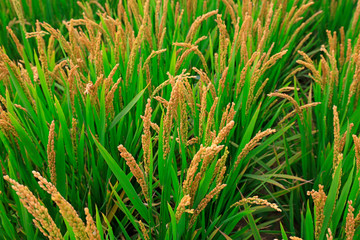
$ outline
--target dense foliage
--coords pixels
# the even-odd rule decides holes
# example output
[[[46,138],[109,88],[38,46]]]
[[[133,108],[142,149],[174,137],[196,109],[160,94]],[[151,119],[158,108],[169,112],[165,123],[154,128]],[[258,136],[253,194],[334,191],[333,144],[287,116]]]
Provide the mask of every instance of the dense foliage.
[[[360,166],[360,97],[360,1],[350,0],[257,0],[181,1],[167,0],[74,1],[4,0],[0,2],[0,148],[0,239],[9,239],[311,239],[358,239],[360,235],[360,202],[359,196]]]

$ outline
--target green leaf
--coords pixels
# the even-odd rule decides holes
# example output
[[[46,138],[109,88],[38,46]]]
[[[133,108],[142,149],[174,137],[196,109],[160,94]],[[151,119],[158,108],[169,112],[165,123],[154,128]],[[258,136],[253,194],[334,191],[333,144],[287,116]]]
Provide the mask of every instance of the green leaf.
[[[145,88],[135,96],[125,108],[116,116],[110,125],[109,130],[110,130],[126,115],[132,108],[142,96],[144,93],[146,89],[147,88]]]
[[[148,213],[146,208],[144,204],[139,197],[139,194],[137,193],[124,172],[107,151],[97,140],[93,134],[91,134],[93,139],[101,154],[107,163],[109,167],[115,176],[119,181],[120,186],[121,185],[136,209],[145,220],[148,221]]]

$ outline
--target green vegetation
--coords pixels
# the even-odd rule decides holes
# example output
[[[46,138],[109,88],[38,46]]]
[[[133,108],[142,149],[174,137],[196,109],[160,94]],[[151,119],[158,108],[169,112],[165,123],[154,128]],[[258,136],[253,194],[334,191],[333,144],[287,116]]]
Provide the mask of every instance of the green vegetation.
[[[303,0],[243,1],[223,0],[172,1],[164,0],[76,1],[5,0],[0,2],[0,163],[0,239],[305,239],[358,239],[360,235],[360,202],[359,196],[360,162],[360,111],[358,107],[360,92],[360,2],[348,0],[318,1]]]

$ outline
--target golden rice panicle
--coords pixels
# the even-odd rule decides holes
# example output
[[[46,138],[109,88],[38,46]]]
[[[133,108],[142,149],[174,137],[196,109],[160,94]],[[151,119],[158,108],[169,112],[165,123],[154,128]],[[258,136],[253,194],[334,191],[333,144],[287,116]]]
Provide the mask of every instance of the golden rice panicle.
[[[215,196],[219,194],[222,189],[226,187],[226,184],[222,184],[217,186],[209,193],[203,198],[197,207],[194,211],[194,213],[189,223],[190,228],[192,227],[196,220],[198,216],[205,208],[208,204],[213,198]]]
[[[215,166],[213,175],[211,181],[217,176],[219,177],[220,172],[221,174],[222,169],[225,165],[228,154],[229,154],[228,147],[225,147],[225,149],[224,153],[221,158],[217,161]]]
[[[219,29],[219,43],[220,65],[220,72],[221,72],[225,69],[226,61],[227,49],[229,42],[229,35],[226,29],[226,25],[225,24],[221,18],[222,15],[221,14],[217,14],[217,17],[215,21],[216,21]]]
[[[187,143],[189,130],[188,125],[188,119],[187,106],[186,99],[184,96],[181,98],[180,105],[180,128],[179,132],[180,132],[179,136],[181,137],[181,141],[185,143]],[[185,95],[186,90],[184,86],[183,89],[183,95]]]
[[[2,52],[1,54],[2,50],[0,47],[0,79],[3,81],[4,85],[4,86],[9,87],[10,85],[9,78],[8,80],[9,72],[7,68],[6,63],[2,61],[2,56],[1,58]]]
[[[328,233],[326,235],[327,240],[333,240],[332,232],[330,228],[328,228]]]
[[[132,47],[130,52],[129,59],[127,64],[126,75],[126,85],[127,87],[130,82],[131,78],[134,71],[133,72],[135,61],[135,59],[138,53],[140,47],[143,40],[144,30],[145,25],[141,25],[139,29],[138,34]]]
[[[346,59],[345,61],[346,63],[349,62],[352,56],[352,48],[351,39],[347,39],[347,44],[346,55]]]
[[[342,136],[340,140],[340,146],[339,151],[342,152],[345,146],[346,140],[348,133],[350,133],[354,125],[355,124],[351,123],[349,125],[349,129],[345,131],[345,132]]]
[[[293,50],[293,54],[294,54],[300,50],[301,50],[305,43],[306,42],[308,41],[313,33],[311,32],[307,34],[297,45],[294,51]]]
[[[10,183],[18,196],[19,196],[21,202],[28,211],[34,218],[33,221],[36,226],[42,233],[46,237],[52,240],[59,240],[63,239],[62,235],[59,229],[53,220],[48,212],[48,209],[40,203],[40,202],[26,186],[20,184],[6,175],[4,179]]]
[[[148,176],[150,167],[151,149],[151,134],[150,130],[151,124],[151,113],[152,115],[151,100],[149,99],[148,98],[145,110],[145,116],[141,116],[141,117],[143,121],[143,129],[144,133],[141,138],[143,151],[144,151],[144,164],[145,172]]]
[[[198,45],[201,41],[205,40],[209,37],[205,36],[201,36],[203,37],[199,37],[194,43],[194,45]]]
[[[21,57],[23,57],[24,48],[22,44],[21,44],[19,40],[16,36],[12,30],[9,26],[6,26],[6,28],[14,42],[16,46],[17,50]]]
[[[147,231],[145,226],[140,219],[139,222],[138,221],[140,228],[140,229],[142,233],[145,240],[149,240],[150,239],[148,233],[148,231]]]
[[[340,132],[340,127],[338,111],[336,106],[333,106],[333,116],[334,134],[334,143],[333,162],[333,166],[334,172],[335,172],[338,165],[338,156],[340,153],[340,143],[341,139]]]
[[[279,125],[280,125],[286,120],[290,118],[296,114],[297,113],[296,109],[294,110],[289,113],[279,121]],[[300,110],[302,110],[316,106],[322,103],[320,102],[312,102],[314,103],[305,104],[307,105],[300,106]]]
[[[205,148],[201,145],[199,150],[198,151],[194,156],[187,171],[186,179],[184,180],[183,185],[183,191],[186,195],[190,193],[191,188],[190,188],[193,182],[193,179],[198,168],[198,166],[201,160],[203,152],[204,152]]]
[[[199,39],[193,44],[187,43],[173,43],[174,46],[178,46],[184,48],[188,48],[178,59],[176,63],[176,68],[175,66],[176,71],[178,71],[182,63],[188,55],[192,52],[194,52],[200,59],[204,68],[205,68],[205,72],[209,73],[209,70],[206,62],[205,57],[196,45]],[[195,70],[196,68],[194,67],[193,69]],[[201,37],[200,40],[202,40]],[[181,50],[180,48],[179,51]]]
[[[315,239],[318,239],[320,234],[325,216],[324,213],[324,208],[327,197],[324,191],[323,190],[324,186],[319,184],[319,189],[318,191],[312,190],[313,191],[308,191],[307,194],[308,196],[312,195],[311,196],[314,202],[316,214],[315,227]]]
[[[302,240],[304,239],[294,236],[290,236],[289,239],[292,240]]]
[[[212,161],[219,152],[223,149],[224,145],[217,145],[213,144],[209,147],[205,148],[205,152],[203,154],[203,160],[200,172],[201,177],[205,172],[207,168],[211,163]],[[201,180],[201,179],[202,178],[198,179]]]
[[[214,139],[212,144],[218,145],[219,144],[228,136],[232,128],[234,127],[235,123],[232,119],[225,127],[221,129],[217,137]]]
[[[160,30],[164,30],[167,28],[165,27],[166,23],[167,14],[168,6],[168,0],[163,0],[165,1],[160,1],[163,3],[162,14],[160,21],[158,33],[160,34],[161,33]],[[160,39],[163,39],[163,36],[158,36],[159,41],[158,46],[160,50],[162,40]],[[164,35],[164,31],[163,32],[161,35]],[[158,11],[157,14],[159,14]]]
[[[225,111],[223,112],[220,124],[220,129],[224,128],[226,124],[228,124],[232,119],[233,121],[234,115],[235,117],[236,111],[234,110],[235,104],[235,103],[229,103],[226,107]]]
[[[208,114],[208,117],[206,126],[206,130],[205,139],[206,145],[210,144],[212,139],[213,139],[211,132],[211,129],[213,129],[215,121],[214,118],[215,111],[218,103],[218,98],[217,96],[214,100],[213,105],[212,105]]]
[[[237,84],[236,90],[236,94],[239,95],[245,83],[246,78],[248,71],[250,68],[252,64],[253,64],[260,54],[261,53],[257,51],[253,53],[250,58],[246,63],[242,70],[241,71],[240,75],[240,79],[238,83]]]
[[[160,103],[166,108],[168,107],[169,102],[163,98],[159,96],[154,96],[156,97],[152,98],[156,100]]]
[[[38,51],[40,56],[39,57],[42,66],[42,70],[44,71],[45,78],[47,85],[48,88],[51,88],[52,83],[50,81],[49,77],[48,62],[45,50],[46,48],[45,42],[43,38],[40,34],[37,34],[36,38],[38,43]],[[37,32],[41,32],[41,27],[39,21],[37,21],[36,24],[36,30]]]
[[[358,93],[360,78],[359,79],[360,73],[360,69],[358,65],[355,69],[354,79],[351,84],[350,86],[348,100],[347,104],[349,105],[352,98],[356,93],[356,98],[357,98],[358,98]],[[358,100],[356,99],[355,102],[356,103],[357,101]],[[358,62],[357,65],[359,64]],[[360,58],[356,58],[358,59]],[[359,60],[355,60],[357,61]]]
[[[234,48],[231,50],[231,54],[233,53],[233,49],[234,50],[238,51],[239,46],[240,47],[240,49],[241,61],[245,63],[246,64],[248,62],[249,58],[249,53],[247,45],[247,42],[251,41],[252,36],[250,35],[249,34],[249,39],[248,41],[246,37],[242,37],[245,35],[242,36],[241,44],[238,44],[238,46],[234,45],[235,43],[233,45]],[[245,21],[242,26],[241,32],[243,30],[243,26],[247,23]],[[251,17],[247,18],[244,20],[246,21]],[[234,56],[230,56],[231,59]],[[251,54],[251,47],[250,49],[249,48]],[[246,24],[245,26],[247,26]]]
[[[355,221],[353,211],[354,213],[354,208],[352,206],[352,200],[348,201],[348,213],[346,219],[345,234],[346,232],[346,240],[352,240],[354,236],[355,232]]]
[[[163,43],[164,41],[167,28],[165,27],[164,27],[160,36],[158,43],[158,49],[161,49],[163,47]]]
[[[352,20],[352,26],[351,28],[354,33],[356,29],[356,27],[357,27],[360,14],[360,0],[359,2],[358,0],[356,9],[354,15],[354,16]]]
[[[270,69],[274,64],[286,54],[288,50],[284,50],[271,56],[269,60],[264,59],[264,63],[261,68],[260,71],[260,75],[262,75],[264,74],[266,70]],[[267,57],[269,56],[268,54],[269,52],[270,54],[270,49],[268,53],[267,53]]]
[[[189,55],[193,52],[199,56],[201,61],[207,72],[208,72],[208,69],[207,64],[205,60],[205,58],[198,48],[198,46],[192,45],[191,45],[187,47],[189,47],[189,49],[186,49],[177,60],[176,63],[175,68],[175,72],[177,72],[179,71],[182,64]],[[176,42],[174,45],[178,45]]]
[[[241,160],[245,158],[248,153],[258,145],[259,141],[260,141],[265,137],[276,132],[276,130],[274,129],[268,129],[262,132],[259,131],[255,136],[253,139],[251,139],[249,143],[247,143],[237,158],[237,159],[234,165],[234,169],[236,169]]]
[[[159,27],[158,29],[159,24],[160,14],[161,5],[162,1],[160,0],[156,0],[155,3],[155,33],[158,38],[159,31]],[[179,4],[181,3],[177,2],[175,9],[175,18],[176,20],[179,12],[180,5],[179,7]]]
[[[195,20],[192,24],[190,28],[186,37],[185,43],[186,42],[192,42],[193,38],[199,27],[201,23],[210,17],[218,13],[218,10],[214,10],[212,11],[207,13],[200,16],[196,19]]]
[[[253,2],[250,0],[244,0],[242,10],[242,16],[245,17],[247,15],[252,15]]]
[[[202,90],[200,93],[201,97],[200,98],[200,109],[199,126],[199,138],[202,139],[203,135],[204,126],[203,125],[205,121],[206,113],[206,106],[207,100],[206,98],[208,90],[209,89],[204,86],[203,85]]]
[[[55,121],[53,120],[50,126],[47,149],[47,154],[49,169],[51,181],[56,187],[57,178],[56,177],[56,155],[54,147],[55,135]]]
[[[22,27],[23,27],[23,31],[26,31],[25,24],[24,12],[23,9],[21,0],[10,0],[15,10],[17,16]]]
[[[143,13],[144,11],[143,21],[146,27],[145,30],[145,34],[148,44],[149,42],[150,48],[153,48],[152,33],[152,24],[150,15],[149,10],[150,12],[149,6],[150,8],[149,1],[145,1],[144,6],[144,8]]]
[[[116,73],[118,68],[119,68],[119,64],[116,64],[111,71],[106,79],[105,78],[103,84],[105,88],[105,92],[109,92],[107,91],[109,90],[111,85],[113,82],[113,78]],[[120,80],[119,78],[118,82]]]
[[[269,10],[266,17],[265,26],[264,26],[260,41],[258,43],[257,47],[258,51],[262,52],[264,48],[265,43],[267,40],[269,33],[270,29],[269,28],[271,21],[271,20],[273,16],[273,3],[271,3],[269,9]],[[259,38],[261,37],[259,36],[258,36]]]
[[[329,99],[328,106],[330,107],[332,104],[332,98],[334,90],[334,82],[336,87],[337,87],[339,82],[339,71],[337,65],[337,61],[335,55],[335,50],[331,50],[330,53],[330,55],[324,46],[322,46],[320,50],[324,52],[328,57],[330,61],[330,67],[331,65],[329,76],[328,85],[330,86],[329,95]]]
[[[127,165],[129,166],[130,170],[133,174],[140,186],[141,186],[142,192],[147,202],[148,200],[149,202],[148,189],[148,188],[144,174],[142,171],[134,158],[127,150],[123,145],[119,145],[118,147],[121,157],[125,159]]]
[[[12,61],[9,57],[5,52],[5,51],[4,47],[0,47],[0,59],[3,64],[4,64],[8,64],[9,66],[16,76],[20,78],[20,72],[18,67],[17,66],[14,61]],[[4,67],[7,71],[7,69],[6,65],[4,65]]]
[[[100,240],[101,238],[98,230],[95,224],[93,217],[91,216],[88,208],[85,208],[84,210],[86,217],[86,231],[88,235],[89,239],[90,240]]]
[[[27,109],[18,104],[14,104],[15,107],[20,109],[26,112],[27,112]]]
[[[285,79],[285,81],[291,78],[296,76],[296,74],[304,70],[306,68],[304,67],[298,67],[289,74],[288,75]],[[280,89],[279,88],[278,92],[282,92],[293,91],[295,90],[295,88],[291,87],[284,87]],[[297,89],[298,91],[299,89],[299,88]]]
[[[246,204],[253,204],[262,206],[266,206],[271,208],[279,212],[283,212],[282,211],[278,206],[278,205],[274,203],[270,203],[270,202],[264,199],[259,198],[258,196],[253,196],[255,197],[244,198],[241,200],[237,202],[232,205],[231,206],[231,207],[235,207],[240,206]]]
[[[252,100],[253,103],[256,103],[257,100],[263,92],[264,89],[266,85],[269,80],[269,78],[266,78],[265,80],[261,85],[257,91],[257,92],[253,99]]]
[[[226,67],[223,72],[221,76],[221,79],[219,81],[218,91],[219,93],[225,89],[225,85],[226,79],[228,72],[229,67]]]
[[[76,114],[75,105],[75,98],[77,91],[76,81],[75,77],[78,66],[77,65],[73,67],[69,70],[68,76],[69,92],[71,103],[72,114]]]
[[[353,228],[357,229],[360,225],[360,211],[355,218],[354,221],[355,219],[355,227]]]
[[[12,141],[13,138],[15,142],[17,145],[18,143],[17,139],[19,136],[16,130],[8,116],[8,114],[4,111],[3,110],[0,114],[0,129],[9,140],[10,141]]]
[[[137,25],[139,26],[143,21],[143,19],[139,12],[139,9],[137,5],[136,1],[132,0],[129,0],[128,3],[128,9],[131,14],[132,12],[132,14],[135,19]]]
[[[191,205],[193,205],[193,202],[195,198],[196,193],[199,187],[200,183],[203,178],[205,173],[215,156],[223,149],[224,145],[222,145],[218,146],[214,144],[209,147],[206,147],[204,152],[203,155],[203,159],[202,164],[200,170],[196,175],[194,180],[191,185],[190,195],[192,199]]]
[[[7,102],[5,98],[1,95],[0,96],[0,102],[3,106],[0,105],[0,114],[2,114],[2,113],[6,114],[6,108],[2,107],[5,106],[6,106],[6,102]]]
[[[237,15],[238,17],[237,7],[234,1],[232,0],[222,0],[222,1],[225,5],[226,6],[226,10],[228,11],[232,21],[231,21],[234,26],[236,23]]]
[[[85,19],[93,20],[94,18],[93,12],[91,8],[89,3],[87,2],[86,1],[85,6],[82,2],[78,1],[77,3],[79,6],[84,12],[83,14]]]
[[[289,95],[277,92],[272,93],[268,94],[269,97],[278,97],[286,99],[292,103],[302,122],[303,122],[304,118],[303,120],[303,115],[299,105],[295,99],[290,96]]]
[[[355,135],[352,135],[354,143],[355,156],[356,160],[356,165],[357,173],[360,169],[360,138]]]
[[[120,60],[119,56],[124,54],[126,50],[126,47],[124,43],[125,35],[125,34],[124,30],[122,26],[117,26],[117,30],[115,34],[115,44],[114,49],[115,49],[114,53],[114,57],[117,61],[121,61]]]
[[[55,37],[52,35],[51,35],[48,42],[47,51],[49,59],[53,59],[52,58],[55,54]]]
[[[225,176],[226,171],[227,167],[225,166],[223,166],[217,177],[216,181],[216,185],[220,185],[222,183]],[[219,195],[216,195],[216,199],[217,197]]]
[[[87,238],[86,228],[84,223],[79,216],[71,204],[65,200],[57,190],[55,186],[49,182],[37,172],[33,171],[33,175],[39,180],[38,182],[41,188],[48,192],[51,196],[52,201],[54,201],[58,206],[60,210],[60,213],[63,217],[69,224],[72,228],[76,238],[83,239],[87,239],[88,237]]]
[[[113,118],[114,114],[115,114],[114,109],[113,101],[114,99],[115,91],[117,90],[120,83],[122,79],[120,77],[114,85],[113,85],[111,89],[107,94],[105,98],[105,106],[107,106],[107,114],[110,115],[110,118]]]
[[[169,140],[171,132],[173,125],[173,119],[176,117],[178,104],[180,100],[182,95],[181,90],[182,83],[181,79],[180,79],[176,81],[172,90],[168,104],[167,110],[166,114],[164,118],[164,125],[163,129],[164,133],[163,132],[164,140],[164,158],[167,156],[170,150],[170,142]]]
[[[72,126],[70,130],[71,139],[72,145],[74,152],[74,156],[77,163],[77,148],[78,150],[77,141],[77,135],[78,129],[77,127],[78,123],[76,119],[74,118],[72,118]]]
[[[259,67],[261,62],[261,60],[265,55],[263,54],[260,60],[256,66],[255,65],[255,70],[253,75],[250,80],[249,94],[247,95],[249,96],[246,103],[245,113],[248,114],[250,107],[251,107],[254,100],[254,93],[255,87],[257,84],[260,78],[260,71]]]
[[[206,92],[210,90],[210,92],[213,98],[214,98],[216,97],[216,93],[215,88],[207,74],[201,70],[200,70],[195,67],[191,68],[198,74],[199,74],[200,78],[200,82],[204,84],[207,88]],[[200,94],[200,98],[202,98],[202,95],[204,91],[201,91]]]
[[[154,91],[152,92],[151,97],[153,97],[162,89],[166,86],[170,84],[170,79],[167,80],[162,83],[157,87],[156,87]]]
[[[335,30],[332,35],[331,31],[327,30],[326,31],[328,37],[329,45],[330,53],[336,50],[337,46],[337,33]]]
[[[146,75],[146,83],[147,83],[150,95],[152,94],[153,87],[151,83],[150,67],[149,66],[151,59],[156,56],[159,55],[167,50],[168,49],[161,49],[157,51],[154,51],[154,49],[151,53],[146,59],[143,65],[143,69],[145,69]]]
[[[181,218],[181,217],[186,210],[186,207],[190,205],[191,201],[191,199],[190,195],[185,195],[181,200],[176,210],[175,217],[177,222],[179,222]],[[191,213],[191,210],[187,210],[190,211]]]
[[[295,38],[299,36],[300,31],[303,29],[318,16],[322,14],[323,10],[322,12],[321,10],[315,13],[305,21],[297,28],[295,30],[291,36],[290,40],[288,42],[287,40],[287,44],[281,49],[285,49],[289,47],[290,43],[292,43]],[[293,25],[286,24],[290,27]]]
[[[42,27],[52,35],[59,41],[61,45],[64,49],[64,50],[69,56],[72,60],[74,58],[73,56],[72,49],[70,44],[61,33],[60,31],[55,29],[50,25],[48,23],[42,22],[44,23],[40,23]]]
[[[323,91],[325,87],[325,82],[322,81],[321,78],[322,80],[320,73],[316,68],[314,63],[308,55],[304,52],[299,50],[298,53],[305,59],[303,60],[297,60],[296,62],[301,65],[302,65],[310,70],[313,75],[314,76],[310,76],[315,80],[313,81],[317,82],[321,87]]]

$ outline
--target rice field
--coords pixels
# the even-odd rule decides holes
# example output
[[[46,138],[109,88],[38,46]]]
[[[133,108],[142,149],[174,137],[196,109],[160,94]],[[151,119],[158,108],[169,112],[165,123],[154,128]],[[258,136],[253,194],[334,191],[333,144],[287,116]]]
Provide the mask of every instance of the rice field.
[[[352,0],[137,0],[81,0],[1,0],[0,8],[0,239],[66,239],[70,240],[195,239],[260,239],[309,240],[360,239],[360,20],[360,1]]]

